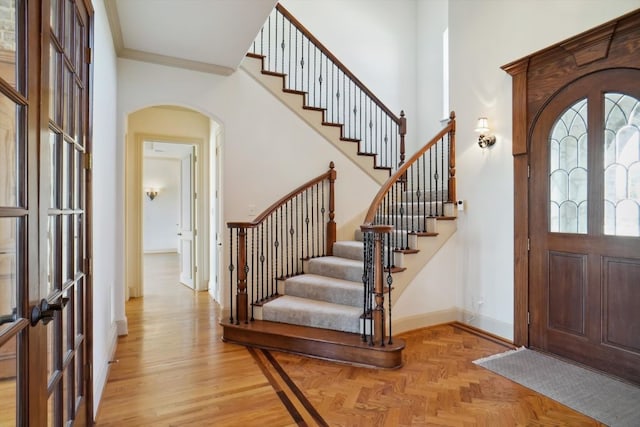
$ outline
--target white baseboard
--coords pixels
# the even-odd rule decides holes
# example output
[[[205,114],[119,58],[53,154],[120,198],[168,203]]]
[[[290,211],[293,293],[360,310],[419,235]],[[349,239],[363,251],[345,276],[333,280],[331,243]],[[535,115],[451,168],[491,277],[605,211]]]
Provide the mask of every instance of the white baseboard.
[[[117,347],[118,332],[118,328],[116,324],[113,324],[109,334],[109,350],[108,352],[109,356],[105,365],[98,367],[94,366],[94,377],[93,389],[94,391],[93,396],[94,420],[97,416],[99,407],[101,400],[101,398],[107,383],[110,370],[110,365],[109,361],[114,360]]]
[[[169,248],[165,249],[146,249],[144,250],[144,254],[155,254],[168,253],[172,253],[177,254],[178,250],[175,248]]]
[[[461,317],[461,310],[455,306],[448,309],[404,317],[398,319],[393,317],[393,335],[400,333],[422,328],[455,321],[459,321]]]
[[[456,321],[466,324],[503,338],[507,340],[513,340],[513,324],[505,322],[483,315],[464,310],[457,307],[452,307],[448,309],[431,312],[400,318],[393,318],[393,334],[396,334],[440,324]]]
[[[478,313],[474,313],[466,310],[461,310],[461,317],[460,322],[464,323],[490,333],[498,336],[507,340],[511,341],[513,340],[514,324],[498,320]]]
[[[115,323],[117,331],[117,335],[120,336],[124,336],[128,335],[128,321],[126,317],[124,319],[120,320],[116,320]]]

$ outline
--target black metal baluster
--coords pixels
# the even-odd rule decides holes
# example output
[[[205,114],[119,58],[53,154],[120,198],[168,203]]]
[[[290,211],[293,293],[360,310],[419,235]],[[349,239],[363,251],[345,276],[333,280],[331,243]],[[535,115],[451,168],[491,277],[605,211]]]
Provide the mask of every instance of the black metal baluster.
[[[291,67],[292,59],[291,50],[292,42],[291,29],[292,25],[290,21],[288,21],[289,23],[288,36],[289,39],[288,44],[288,79],[289,87],[292,87],[293,89],[297,89],[296,84],[296,76],[294,76],[293,82],[293,86],[291,86],[292,81],[291,76]],[[295,63],[295,67],[297,68],[297,60]],[[294,67],[294,73],[295,71],[297,76],[297,73]],[[297,59],[297,55],[296,53],[296,57]]]
[[[295,274],[294,265],[294,255],[295,257],[294,248],[294,225],[293,227],[294,222],[293,211],[294,207],[293,200],[291,200],[287,203],[290,207],[289,212],[290,217],[289,218],[288,230],[290,243],[290,247],[289,262],[291,266],[291,272],[289,275],[289,268],[287,271],[289,277]]]
[[[259,298],[255,301],[258,302],[264,298],[265,290],[265,274],[264,265],[265,261],[264,246],[264,222],[260,224],[260,284],[260,293]]]
[[[320,214],[320,191],[317,182],[315,186],[316,188],[316,199],[315,203],[316,209],[316,222],[317,220],[316,227],[316,246],[315,251],[319,256],[322,252],[320,248],[321,240],[320,234],[322,233],[322,228],[320,222],[321,221]]]
[[[312,257],[315,258],[316,254],[315,249],[316,248],[315,239],[316,234],[314,217],[313,196],[313,187],[311,187],[311,252],[309,252],[309,254],[313,253]]]
[[[409,182],[407,184],[406,190],[409,191],[410,196],[410,202],[408,198],[406,203],[410,206],[408,210],[411,220],[411,231],[414,232],[418,231],[416,225],[414,221],[415,216],[414,205],[414,186],[413,173],[414,175],[413,164],[409,169],[407,178]]]
[[[445,172],[449,169],[445,169],[445,164],[444,160],[445,158],[444,151],[445,145],[444,140],[444,136],[441,140],[441,172],[442,170],[441,187],[440,198],[442,210],[441,211],[441,215],[444,216],[444,193],[446,178],[449,174]]]
[[[229,253],[230,255],[230,263],[228,269],[229,269],[230,281],[230,315],[229,322],[232,323],[234,322],[233,311],[233,299],[234,291],[233,293],[234,286],[233,273],[234,269],[233,258],[233,228],[229,228],[230,236],[229,241],[230,249]]]
[[[277,215],[277,210],[272,216],[271,220],[272,234],[272,242],[273,246],[271,260],[272,258],[272,276],[271,287],[270,291],[269,296],[270,297],[274,295],[274,291],[275,281],[277,277],[277,250],[278,246],[277,227],[277,221],[276,223]]]
[[[236,263],[238,271],[243,267],[240,263],[240,234],[239,230],[236,230]],[[236,313],[236,325],[240,325],[240,313]],[[236,271],[236,296],[238,293],[238,274]],[[236,310],[240,309],[237,305]]]
[[[257,281],[256,270],[254,245],[255,243],[255,229],[251,227],[251,239],[250,237],[251,245],[251,266],[252,264],[251,273],[251,287],[250,287],[252,295],[248,299],[248,301],[251,301],[251,312],[250,321],[254,321],[254,316],[255,298],[258,290],[254,288],[257,286]]]
[[[300,255],[301,235],[300,231],[302,227],[302,216],[300,210],[300,206],[302,194],[296,195],[296,242],[297,240],[296,247],[296,266],[297,264],[296,273],[304,273],[303,265],[301,261]]]
[[[285,18],[283,14],[282,16],[282,40],[281,44],[282,54],[282,60],[281,58],[282,64],[281,71],[284,75],[285,71],[285,21],[284,23]],[[276,40],[277,42],[277,38],[276,36]]]
[[[433,181],[435,174],[434,176],[433,165],[433,149],[430,149],[429,152],[429,207],[429,216],[433,216]]]
[[[317,106],[316,92],[315,87],[315,82],[316,60],[315,51],[314,49],[313,66],[313,80],[311,77],[311,65],[308,66],[307,70],[308,76],[307,80],[307,84],[309,87],[309,91],[311,91],[311,82],[313,82],[313,101],[312,105]],[[310,40],[307,40],[307,53],[310,62],[311,60],[311,51]]]
[[[326,229],[325,231],[327,220],[326,222],[325,214],[326,210],[325,209],[325,181],[320,182],[320,187],[322,191],[322,195],[321,199],[322,203],[321,212],[322,216],[320,228],[322,236],[322,252],[323,256],[326,256]]]

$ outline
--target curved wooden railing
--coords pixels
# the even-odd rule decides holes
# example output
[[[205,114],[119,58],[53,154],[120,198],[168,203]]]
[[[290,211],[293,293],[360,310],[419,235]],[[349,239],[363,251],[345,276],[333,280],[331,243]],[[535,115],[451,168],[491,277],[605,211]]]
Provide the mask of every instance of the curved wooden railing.
[[[392,246],[398,250],[408,249],[408,233],[430,233],[430,218],[446,216],[445,204],[456,201],[455,153],[455,113],[451,112],[448,125],[418,151],[391,176],[382,186],[371,203],[364,220],[364,224],[380,224],[393,225],[395,229],[408,231],[402,235],[397,233],[392,240]]]
[[[230,323],[248,322],[253,319],[253,307],[261,304],[278,295],[277,280],[304,273],[303,260],[320,256],[331,255],[336,236],[334,183],[337,175],[332,161],[328,171],[298,187],[273,204],[251,222],[228,222],[230,253],[229,275],[230,281]],[[234,320],[234,290],[236,299]]]
[[[376,168],[395,170],[404,163],[405,151],[406,119],[403,111],[398,117],[307,29],[282,5],[278,4],[264,25],[250,49],[249,53],[263,57],[263,68],[269,73],[286,76],[284,89],[305,94],[305,108],[324,110],[324,124],[342,124],[342,140],[359,142],[359,153],[376,156]]]
[[[393,281],[392,274],[395,268],[394,257],[396,252],[409,252],[409,235],[428,235],[434,232],[435,218],[446,216],[445,204],[453,202],[456,198],[455,157],[455,113],[452,111],[448,125],[417,152],[388,179],[373,199],[362,226],[364,249],[364,260],[363,281],[365,297],[363,301],[364,323],[363,339],[373,345],[385,345],[385,340],[388,335],[388,343],[392,344],[392,332],[391,293]],[[385,306],[385,292],[388,299]]]

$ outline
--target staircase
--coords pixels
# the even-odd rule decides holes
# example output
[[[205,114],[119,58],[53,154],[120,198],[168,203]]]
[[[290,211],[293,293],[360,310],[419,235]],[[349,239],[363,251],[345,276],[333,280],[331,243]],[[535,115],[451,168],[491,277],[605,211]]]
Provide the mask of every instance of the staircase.
[[[420,270],[455,231],[453,205],[447,202],[455,199],[454,115],[446,128],[405,163],[404,138],[406,123],[404,116],[396,117],[312,36],[279,4],[274,12],[275,34],[270,19],[256,41],[242,66],[245,70],[380,184],[381,190],[372,202],[361,230],[355,230],[353,241],[335,241],[333,186],[337,176],[332,163],[328,172],[298,187],[250,223],[229,223],[231,307],[229,318],[221,321],[225,341],[370,367],[395,368],[402,366],[403,341],[392,336],[391,294],[399,295]],[[305,33],[314,44],[294,48],[296,61],[291,55],[274,60],[270,57],[281,48],[284,56],[287,36],[290,43],[294,33],[291,26],[285,36],[284,17],[300,32]],[[338,65],[337,81],[326,69],[315,77],[305,77],[312,51],[326,56],[326,64]],[[361,100],[353,105],[339,105],[347,97]],[[265,55],[264,39],[271,43],[275,37],[274,47]],[[355,85],[340,83],[340,73]],[[283,22],[279,37],[277,24]]]

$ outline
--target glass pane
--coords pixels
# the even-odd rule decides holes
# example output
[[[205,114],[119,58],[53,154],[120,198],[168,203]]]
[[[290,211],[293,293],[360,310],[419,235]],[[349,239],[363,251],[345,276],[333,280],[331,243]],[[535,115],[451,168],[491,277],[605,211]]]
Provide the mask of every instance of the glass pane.
[[[16,41],[19,36],[16,32],[20,30],[16,26],[16,0],[2,0],[0,4],[0,77],[16,89]]]
[[[74,273],[71,268],[72,264],[73,246],[71,242],[71,237],[70,233],[72,224],[71,223],[72,215],[62,215],[62,234],[61,238],[62,250],[62,273],[63,285],[73,277]]]
[[[59,34],[60,14],[59,16],[60,8],[60,4],[59,0],[50,0],[50,24],[53,34],[54,35],[58,36]]]
[[[50,207],[55,209],[60,207],[58,197],[58,189],[56,184],[58,181],[60,162],[60,158],[59,154],[60,150],[60,143],[61,139],[60,135],[50,130],[49,133],[49,153],[50,157],[49,168],[49,180],[47,184],[49,186],[50,202]]]
[[[640,101],[632,96],[618,93],[606,93],[604,117],[605,125],[604,170],[604,203],[605,207],[604,230],[605,235],[630,236],[640,236]]]
[[[57,224],[58,216],[49,216],[48,222],[47,245],[48,262],[47,263],[47,287],[42,294],[49,296],[54,289],[61,289],[61,282],[58,268],[59,248],[59,236]]]
[[[53,321],[46,324],[47,336],[47,377],[49,380],[56,369],[55,359],[55,354],[52,349],[55,344],[54,329],[54,323]]]
[[[82,170],[82,152],[76,149],[74,154],[75,156],[75,165],[73,171],[74,176],[73,179],[74,184],[73,205],[75,209],[81,209],[81,202],[80,193],[82,181],[81,182]]]
[[[0,426],[12,426],[17,425],[17,380],[16,376],[17,370],[17,342],[15,337],[11,339],[0,348],[0,409]]]
[[[74,75],[66,65],[63,70],[65,75],[64,80],[63,105],[63,126],[67,134],[73,135],[73,120],[74,116],[73,105],[73,97],[75,86],[75,79]]]
[[[550,232],[579,233],[587,233],[587,160],[587,101],[584,99],[577,102],[565,111],[554,124],[551,130],[549,138],[549,162],[550,166],[549,189],[549,228]]]
[[[73,344],[75,340],[73,330],[73,326],[70,318],[73,314],[73,305],[71,300],[67,299],[66,305],[62,311],[62,350],[63,360],[65,360],[69,351],[73,350],[74,346]],[[63,298],[68,298],[69,293],[66,290],[63,294]]]
[[[75,357],[69,361],[69,363],[65,369],[64,378],[64,388],[63,393],[64,399],[64,411],[63,418],[65,422],[72,420],[74,417],[74,399],[75,395],[74,386],[75,362]]]
[[[60,122],[60,104],[59,100],[60,82],[60,65],[61,63],[60,56],[53,42],[50,46],[49,82],[49,116],[52,121],[59,124]]]
[[[83,270],[83,251],[82,228],[82,215],[74,215],[74,237],[75,259],[75,273],[81,273]]]
[[[74,30],[74,16],[75,8],[73,0],[67,0],[65,6],[65,15],[64,42],[64,48],[66,52],[72,52],[72,45]]]
[[[64,147],[62,163],[62,179],[61,183],[62,197],[62,207],[65,209],[73,208],[72,201],[73,179],[74,169],[73,171],[74,159],[74,144],[65,140]]]
[[[83,386],[84,388],[83,379],[83,374],[82,370],[84,354],[83,346],[82,345],[78,347],[76,354],[76,360],[78,361],[76,364],[76,388],[75,386],[76,394],[76,402],[84,395]]]
[[[82,101],[84,94],[84,90],[78,86],[76,94],[77,96],[77,100],[76,119],[75,140],[79,147],[85,148],[84,142],[84,138],[83,131],[84,127],[83,118],[83,108]]]
[[[16,104],[5,96],[0,93],[0,206],[10,207],[14,207],[18,206],[19,178],[19,155],[16,134],[18,120],[19,108]]]
[[[75,298],[74,302],[75,316],[75,330],[76,336],[82,335],[84,331],[84,319],[83,317],[84,313],[83,309],[84,293],[84,277],[78,281],[75,287]]]
[[[17,274],[18,220],[15,218],[0,218],[0,315],[8,321],[16,314],[18,281]],[[4,328],[0,324],[0,333]],[[5,323],[6,327],[8,327],[8,323]]]
[[[75,26],[76,24],[75,33],[76,31],[75,50],[75,62],[76,72],[80,78],[82,77],[81,72],[83,60],[82,49],[83,43],[79,42],[81,41],[83,36],[83,25],[80,18],[79,14],[76,13]]]

